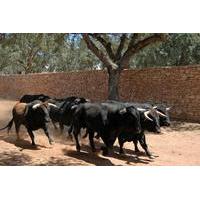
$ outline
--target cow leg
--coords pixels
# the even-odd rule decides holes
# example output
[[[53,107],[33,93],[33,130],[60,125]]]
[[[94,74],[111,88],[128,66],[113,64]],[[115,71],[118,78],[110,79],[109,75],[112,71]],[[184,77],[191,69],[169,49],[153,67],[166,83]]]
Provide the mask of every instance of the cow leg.
[[[108,155],[109,150],[108,149],[108,144],[107,139],[104,134],[106,133],[102,134],[101,133],[101,137],[105,145],[106,146],[102,146],[101,149],[103,152],[104,157],[105,156]]]
[[[57,130],[58,128],[55,123],[57,122],[52,121],[52,123],[55,129]]]
[[[70,138],[72,142],[73,140],[72,132],[73,130],[73,125],[72,123],[68,129],[68,135]]]
[[[123,147],[124,143],[123,139],[119,136],[118,138],[118,142],[120,146],[119,154],[120,152],[120,154],[124,154],[124,152]]]
[[[59,121],[60,130],[60,134],[63,134],[64,129],[64,125],[60,122]]]
[[[103,155],[106,156],[110,154],[112,152],[113,154],[113,146],[114,142],[113,138],[109,137],[106,137],[106,136],[105,132],[104,134],[100,134],[101,137],[105,145],[106,146],[101,147],[101,148],[103,151]]]
[[[52,146],[53,139],[50,137],[47,126],[46,125],[43,129],[45,134],[48,138],[50,146],[51,144]]]
[[[134,139],[133,141],[135,148],[135,152],[137,153],[141,152],[140,151],[137,145],[138,143],[138,139]]]
[[[15,128],[17,136],[17,140],[20,140],[19,131],[20,130],[20,126],[21,124],[15,122]]]
[[[87,137],[89,132],[88,133],[88,129],[86,129],[86,133],[84,134],[82,138],[86,138]]]
[[[140,144],[145,151],[147,156],[152,157],[152,156],[149,150],[148,151],[148,147],[146,143],[146,138],[144,134],[139,138],[139,140]]]
[[[73,132],[76,144],[76,149],[79,153],[80,151],[80,146],[78,138],[79,132],[80,134],[80,129],[75,128]]]
[[[90,145],[92,149],[93,152],[97,151],[96,150],[94,142],[94,132],[90,130],[88,130],[89,136]]]
[[[32,145],[35,146],[36,145],[34,139],[34,135],[31,129],[28,129],[28,132],[30,137],[32,141]]]

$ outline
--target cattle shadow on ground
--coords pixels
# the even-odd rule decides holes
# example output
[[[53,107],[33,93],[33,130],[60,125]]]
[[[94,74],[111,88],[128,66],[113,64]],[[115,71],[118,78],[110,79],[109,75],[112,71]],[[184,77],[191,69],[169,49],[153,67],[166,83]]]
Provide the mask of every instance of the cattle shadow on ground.
[[[135,163],[150,164],[148,163],[153,162],[153,160],[146,156],[145,152],[141,152],[135,153],[135,151],[129,149],[123,148],[125,153],[123,154],[119,154],[119,148],[120,147],[116,146],[114,148],[114,153],[113,153],[110,155],[109,156],[119,160],[126,161],[126,164]],[[141,158],[140,156],[144,157],[146,158]]]
[[[153,162],[154,161],[148,158],[140,158],[138,154],[138,156],[131,155],[125,154],[127,155],[120,155],[117,153],[113,153],[111,154],[107,157],[101,157],[97,154],[101,154],[102,156],[102,151],[97,150],[96,154],[92,152],[89,146],[85,145],[82,145],[81,148],[81,152],[77,152],[76,150],[72,151],[67,151],[65,150],[64,154],[75,158],[83,160],[86,162],[99,166],[111,166],[115,165],[109,160],[109,157],[111,157],[119,160],[126,161],[126,164],[135,163],[149,164],[149,162]],[[145,155],[146,157],[145,153],[141,152],[140,155],[143,156]],[[120,147],[114,147],[115,150],[114,151]],[[126,149],[126,154],[128,150],[129,149]]]
[[[5,141],[6,142],[14,145],[19,148],[20,148],[20,151],[22,151],[26,149],[31,150],[40,150],[42,148],[47,148],[46,146],[38,144],[35,145],[37,146],[33,146],[31,143],[31,142],[26,139],[21,138],[20,140],[17,140],[16,137],[11,136],[7,135],[9,136],[0,136],[0,139]]]
[[[106,158],[100,157],[95,153],[92,153],[89,149],[88,151],[88,146],[83,145],[85,146],[80,149],[82,149],[81,152],[77,152],[75,149],[74,151],[72,150],[68,151],[64,149],[63,151],[66,156],[75,158],[97,166],[114,166],[114,165],[110,160]]]
[[[5,151],[0,153],[0,165],[3,166],[24,166],[30,164],[31,160],[31,157],[22,153],[19,153],[15,151]]]

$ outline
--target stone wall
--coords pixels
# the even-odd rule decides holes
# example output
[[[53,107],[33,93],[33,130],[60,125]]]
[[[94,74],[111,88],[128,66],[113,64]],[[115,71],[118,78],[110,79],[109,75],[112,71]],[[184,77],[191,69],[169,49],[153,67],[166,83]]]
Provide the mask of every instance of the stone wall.
[[[170,107],[172,105],[171,114],[174,119],[184,120],[189,121],[200,122],[200,66],[186,66],[182,67],[173,67],[151,68],[131,70],[124,70],[121,76],[120,83],[120,96],[122,100],[144,102],[158,102],[167,103]],[[94,101],[99,101],[107,99],[107,73],[104,71],[82,71],[80,72],[56,73],[29,74],[27,75],[0,75],[0,97],[2,98],[19,99],[24,94],[30,94],[43,93],[55,97],[64,97],[73,95],[82,96],[89,98]]]

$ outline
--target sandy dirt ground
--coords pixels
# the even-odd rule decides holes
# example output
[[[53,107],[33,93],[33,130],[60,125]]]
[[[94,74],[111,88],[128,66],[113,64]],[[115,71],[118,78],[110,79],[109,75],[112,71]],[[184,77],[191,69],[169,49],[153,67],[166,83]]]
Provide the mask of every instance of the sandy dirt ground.
[[[195,123],[173,122],[171,127],[166,128],[162,128],[162,134],[147,133],[146,135],[149,148],[155,157],[154,159],[149,159],[144,153],[144,152],[140,146],[139,147],[142,152],[136,155],[134,151],[134,145],[131,143],[125,143],[124,148],[126,152],[126,155],[119,155],[118,153],[119,147],[117,141],[114,148],[115,153],[108,157],[102,156],[102,152],[92,153],[90,148],[88,139],[81,139],[81,152],[76,152],[75,146],[75,142],[70,140],[67,135],[62,135],[50,125],[50,132],[53,136],[55,141],[54,145],[49,145],[48,140],[42,130],[35,131],[35,136],[37,147],[35,148],[31,147],[30,139],[24,127],[22,127],[20,132],[21,140],[17,142],[14,126],[13,126],[11,131],[8,135],[6,130],[0,132],[0,165],[16,166],[17,165],[39,165],[44,166],[48,165],[75,166],[86,165],[109,166],[117,165],[118,166],[124,165],[135,166],[176,166],[185,165],[189,166],[194,165],[200,165],[200,124]],[[11,118],[11,112],[13,105],[17,102],[0,99],[0,127],[5,126]],[[98,148],[102,145],[101,141],[95,141]]]

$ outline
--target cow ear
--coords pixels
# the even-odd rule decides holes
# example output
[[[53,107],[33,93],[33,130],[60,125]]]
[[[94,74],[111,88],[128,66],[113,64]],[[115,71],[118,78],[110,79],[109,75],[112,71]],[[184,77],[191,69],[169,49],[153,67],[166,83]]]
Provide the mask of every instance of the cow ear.
[[[32,107],[34,110],[41,106],[41,103],[38,103],[32,106]]]
[[[124,108],[120,110],[119,113],[122,114],[126,113],[128,111],[126,110],[128,109]]]

